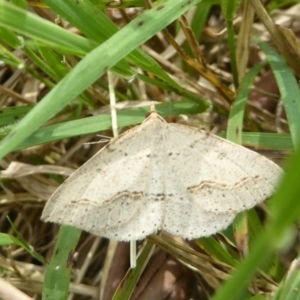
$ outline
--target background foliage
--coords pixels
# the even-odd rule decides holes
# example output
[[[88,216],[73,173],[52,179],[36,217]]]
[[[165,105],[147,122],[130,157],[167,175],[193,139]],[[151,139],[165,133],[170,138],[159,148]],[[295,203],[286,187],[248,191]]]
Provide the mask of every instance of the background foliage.
[[[189,0],[144,1],[140,0],[80,0],[8,1],[0,0],[0,98],[1,172],[0,266],[0,284],[6,287],[2,291],[11,291],[9,297],[0,291],[0,298],[9,299],[91,299],[200,299],[300,299],[298,260],[299,244],[297,224],[300,214],[300,152],[298,147],[300,136],[300,99],[298,81],[300,73],[299,43],[297,37],[299,26],[299,5],[294,1],[270,1],[266,4],[258,0],[241,1]],[[93,236],[74,228],[43,223],[39,220],[44,203],[62,181],[104,145],[100,143],[85,145],[84,142],[100,139],[94,133],[110,136],[112,127],[107,73],[109,69],[112,73],[113,83],[118,101],[116,105],[118,130],[122,132],[130,126],[141,123],[149,109],[149,99],[162,102],[155,107],[169,122],[179,122],[213,131],[237,143],[241,143],[260,151],[283,166],[287,173],[274,197],[258,208],[239,216],[232,227],[212,237],[189,241],[182,241],[164,234],[151,236],[139,245],[139,255],[136,269],[129,270],[128,244],[117,243]]]

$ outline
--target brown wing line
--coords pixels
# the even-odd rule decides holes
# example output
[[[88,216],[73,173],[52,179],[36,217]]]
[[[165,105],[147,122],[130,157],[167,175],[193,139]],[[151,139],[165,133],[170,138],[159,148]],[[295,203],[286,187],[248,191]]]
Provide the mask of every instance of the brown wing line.
[[[245,185],[246,182],[250,181],[254,181],[260,179],[265,179],[258,175],[257,176],[251,177],[245,177],[241,179],[237,182],[232,185],[222,184],[224,183],[218,183],[214,181],[202,181],[200,184],[192,186],[187,188],[187,190],[193,193],[193,191],[199,191],[203,189],[208,189],[211,187],[216,187],[220,190],[224,190],[224,191]]]

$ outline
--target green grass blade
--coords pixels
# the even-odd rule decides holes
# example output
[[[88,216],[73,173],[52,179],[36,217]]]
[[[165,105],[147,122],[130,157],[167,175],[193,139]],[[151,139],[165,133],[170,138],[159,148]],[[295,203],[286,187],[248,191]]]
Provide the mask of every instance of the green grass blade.
[[[46,0],[45,2],[55,11],[81,31],[88,37],[100,43],[103,43],[118,31],[118,27],[108,18],[108,16],[98,9],[88,1],[66,0],[62,3],[55,0]],[[130,61],[132,64],[136,65],[142,69],[154,74],[168,83],[177,90],[182,91],[181,86],[171,79],[158,63],[148,55],[139,49],[135,49],[132,53],[130,53],[126,59]],[[133,73],[126,62],[122,60],[118,65],[125,75],[133,75]]]
[[[40,128],[33,134],[14,149],[14,151],[45,143],[81,135],[95,133],[95,134],[105,130],[111,129],[111,117],[110,113],[103,113],[96,116],[73,120]],[[163,116],[183,114],[195,114],[200,113],[206,110],[206,106],[202,106],[188,101],[182,101],[180,102],[164,103],[156,105],[157,111]],[[118,118],[118,125],[120,128],[142,123],[149,110],[149,106],[144,107],[121,110],[117,112]],[[30,107],[18,107],[16,108],[7,108],[2,110],[4,119],[1,123],[13,123],[15,118],[20,119],[26,112],[30,111]],[[10,126],[3,126],[0,130],[0,137],[11,131],[14,124]]]
[[[57,241],[54,251],[46,271],[45,275],[43,292],[42,299],[53,300],[58,300],[67,299],[69,290],[70,277],[71,273],[72,265],[73,254],[81,234],[81,230],[67,226],[61,226],[58,234]]]
[[[237,92],[236,98],[234,103],[230,111],[228,122],[227,134],[226,138],[229,140],[238,144],[242,144],[242,136],[243,126],[244,114],[249,93],[256,77],[265,65],[265,63],[263,63],[255,66],[247,73],[243,79]]]
[[[294,148],[291,136],[290,134],[284,134],[268,133],[246,132],[248,133],[243,133],[242,138],[242,143],[245,145],[249,146],[275,150],[290,151],[294,151]]]
[[[0,149],[0,157],[5,156],[24,140],[29,137],[32,133],[58,112],[77,96],[86,88],[120,60],[141,44],[147,40],[157,32],[165,27],[198,2],[197,0],[193,0],[188,2],[181,0],[170,0],[165,2],[161,5],[147,11],[138,17],[118,32],[111,38],[84,57],[69,74],[60,81],[55,88],[45,96],[41,102],[32,109],[16,127],[14,131],[1,142]],[[0,5],[0,11],[3,4],[1,0]],[[122,47],[115,47],[121,43]]]
[[[21,242],[13,236],[8,234],[2,233],[0,233],[0,246],[5,246],[9,245],[22,246]]]
[[[129,299],[133,292],[141,275],[147,264],[155,247],[155,246],[151,241],[147,240],[146,241],[143,247],[137,260],[137,264],[136,268],[132,269],[130,269],[123,279],[121,284],[119,285],[114,294],[112,298],[112,300],[118,300]]]
[[[228,42],[230,54],[231,68],[231,72],[232,70],[234,84],[237,89],[239,84],[237,66],[236,60],[235,41],[235,35],[233,21],[235,14],[236,16],[238,6],[240,2],[240,0],[220,0],[221,7],[224,17],[226,21],[226,24],[228,36]]]
[[[286,231],[292,224],[295,220],[299,218],[300,212],[300,203],[298,200],[300,196],[300,184],[299,186],[300,171],[299,167],[300,163],[300,150],[299,148],[295,155],[290,160],[286,171],[286,175],[276,194],[271,202],[270,209],[270,218],[265,230],[261,231],[255,240],[251,251],[245,261],[241,263],[240,267],[234,272],[232,276],[218,291],[216,295],[212,298],[213,300],[236,299],[245,289],[247,284],[254,274],[258,267],[262,267],[267,265],[279,242],[284,236]]]
[[[98,44],[87,39],[71,33],[68,31],[31,13],[7,2],[3,0],[0,0],[0,11],[4,13],[0,13],[0,25],[7,29],[19,32],[25,36],[33,38],[34,40],[52,47],[56,49],[67,53],[71,53],[83,56]]]
[[[299,86],[292,71],[286,63],[284,59],[270,47],[266,44],[255,39],[259,45],[266,55],[278,84],[278,85],[288,121],[294,146],[300,145],[300,100],[300,93]]]
[[[63,18],[72,24],[76,28],[77,28],[90,39],[100,44],[104,42],[114,34],[118,31],[118,27],[109,19],[105,13],[93,5],[88,1],[66,0],[64,1],[48,0],[43,1],[46,3],[56,12]],[[134,75],[134,73],[131,69],[129,65],[125,60],[121,60],[121,61],[117,63],[113,70],[122,75],[129,77]]]
[[[299,300],[300,298],[300,282],[299,261],[299,254],[298,257],[293,261],[285,279],[281,281],[281,283],[278,289],[272,299],[275,300]]]
[[[231,256],[229,251],[220,245],[220,243],[213,237],[206,237],[208,238],[203,238],[196,240],[196,243],[208,253],[215,258],[220,261],[228,264],[232,266],[236,266],[238,262],[235,258]]]
[[[38,260],[43,263],[45,263],[45,259],[38,253],[35,251],[33,247],[29,244],[28,243],[19,232],[14,224],[7,215],[7,220],[8,220],[16,236],[16,237],[13,236],[8,234],[2,233],[0,233],[0,245],[14,245],[22,247],[27,252]]]
[[[265,62],[257,65],[253,68],[244,76],[243,80],[240,85],[235,101],[230,111],[228,122],[227,135],[227,139],[235,143],[240,144],[242,143],[242,139],[243,123],[246,106],[247,99],[254,81],[256,77],[265,65]],[[237,216],[233,224],[236,240],[239,248],[242,240],[248,239],[248,227],[255,226],[254,224],[251,224],[256,222],[255,213],[243,212]],[[247,249],[239,249],[244,251]],[[253,231],[254,234],[257,231]],[[241,243],[244,244],[244,242]]]

